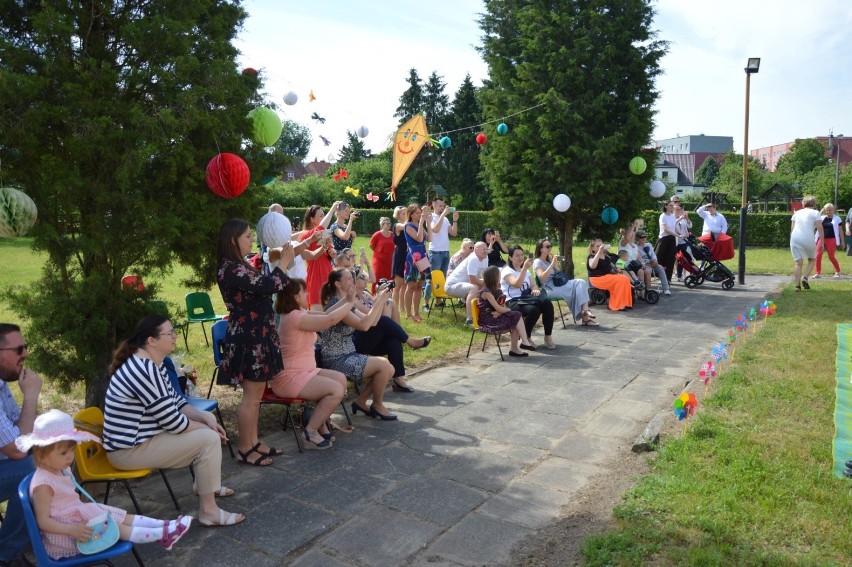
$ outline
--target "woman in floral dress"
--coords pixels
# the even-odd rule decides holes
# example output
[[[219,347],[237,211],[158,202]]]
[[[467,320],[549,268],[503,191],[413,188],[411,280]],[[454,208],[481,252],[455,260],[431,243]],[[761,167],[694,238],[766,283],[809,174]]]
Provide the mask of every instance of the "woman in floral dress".
[[[244,259],[251,251],[254,240],[253,233],[247,222],[241,219],[232,219],[225,222],[220,229],[217,251],[218,259],[217,282],[229,314],[227,335],[222,344],[223,352],[221,370],[235,384],[243,387],[243,399],[237,413],[240,447],[240,462],[257,466],[272,465],[272,457],[281,453],[277,450],[263,445],[258,438],[258,419],[261,399],[267,382],[283,370],[278,334],[275,327],[272,294],[282,290],[289,279],[283,272],[293,259],[294,251],[287,242],[284,246],[279,260],[268,276],[252,267]]]

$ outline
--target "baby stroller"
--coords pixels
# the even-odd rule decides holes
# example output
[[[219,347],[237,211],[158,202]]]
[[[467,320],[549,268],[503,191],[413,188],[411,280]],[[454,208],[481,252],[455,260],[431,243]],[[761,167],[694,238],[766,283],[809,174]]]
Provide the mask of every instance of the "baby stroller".
[[[734,284],[734,274],[718,260],[714,260],[710,248],[696,239],[694,235],[690,234],[686,241],[692,253],[692,258],[681,250],[676,253],[677,264],[689,273],[684,280],[685,287],[692,289],[700,285],[705,281],[721,282],[722,288],[726,290],[733,288]],[[700,262],[699,266],[694,263],[693,258]]]

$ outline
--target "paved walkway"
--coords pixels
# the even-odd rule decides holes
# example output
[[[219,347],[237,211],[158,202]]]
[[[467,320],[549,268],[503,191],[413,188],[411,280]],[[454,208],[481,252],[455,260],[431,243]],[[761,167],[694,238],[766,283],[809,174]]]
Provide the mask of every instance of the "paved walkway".
[[[396,424],[355,416],[356,431],[350,435],[340,434],[333,450],[297,452],[291,431],[265,434],[264,439],[287,451],[269,468],[240,466],[226,456],[223,464],[225,483],[239,493],[220,502],[226,509],[246,513],[248,521],[230,528],[193,527],[170,554],[155,545],[139,546],[147,565],[263,566],[486,565],[505,563],[514,545],[560,516],[561,507],[594,476],[606,471],[601,464],[629,451],[632,443],[655,414],[666,407],[708,358],[712,345],[724,339],[735,317],[764,298],[790,277],[748,276],[746,285],[729,291],[709,282],[692,291],[678,285],[654,307],[641,302],[629,313],[612,313],[596,307],[600,328],[558,325],[554,335],[558,349],[500,363],[496,349],[474,350],[470,362],[433,369],[410,380],[418,393],[408,395],[388,393],[386,400],[401,419]],[[157,474],[137,488],[145,514],[170,518],[176,513]],[[196,512],[187,471],[168,472],[185,512]],[[111,503],[131,508],[120,488]]]

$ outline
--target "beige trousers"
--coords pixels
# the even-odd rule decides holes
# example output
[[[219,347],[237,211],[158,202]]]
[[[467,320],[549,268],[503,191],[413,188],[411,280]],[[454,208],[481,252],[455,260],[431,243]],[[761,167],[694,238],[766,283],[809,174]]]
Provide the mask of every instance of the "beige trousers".
[[[221,488],[221,460],[222,456],[221,441],[217,433],[208,427],[178,434],[163,432],[135,447],[106,453],[108,460],[116,468],[123,470],[146,468],[165,469],[180,468],[194,464],[196,489],[199,495],[211,494]]]

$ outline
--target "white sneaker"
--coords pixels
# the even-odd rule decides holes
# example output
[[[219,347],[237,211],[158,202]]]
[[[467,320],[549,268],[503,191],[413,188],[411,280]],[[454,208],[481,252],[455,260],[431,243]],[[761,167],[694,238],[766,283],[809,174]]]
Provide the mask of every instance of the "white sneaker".
[[[668,289],[666,290],[664,290],[663,294],[666,295],[670,296],[672,295],[670,290]]]
[[[821,279],[821,275],[817,273],[812,276],[811,275],[811,279]]]
[[[834,277],[834,278],[839,279],[841,276],[840,272],[835,272]]]

